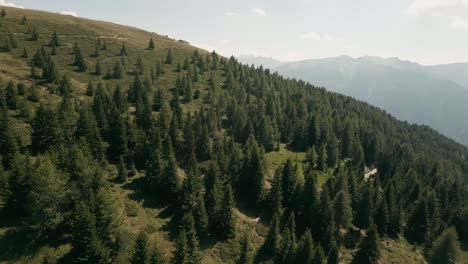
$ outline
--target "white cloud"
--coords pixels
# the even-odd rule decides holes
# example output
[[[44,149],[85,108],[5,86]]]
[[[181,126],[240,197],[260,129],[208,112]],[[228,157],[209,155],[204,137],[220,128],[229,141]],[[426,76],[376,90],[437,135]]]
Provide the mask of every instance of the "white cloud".
[[[227,39],[222,39],[218,41],[222,44],[227,44],[231,42],[231,40]]]
[[[435,11],[439,9],[443,9],[447,7],[448,6],[452,6],[457,4],[458,0],[413,0],[407,9],[407,13],[412,15],[416,15],[416,16],[434,12]]]
[[[452,29],[457,30],[468,30],[468,0],[412,0],[406,11],[407,14],[417,16],[426,16],[441,17],[446,19],[448,24]]]
[[[75,17],[79,17],[77,13],[73,11],[63,11],[59,13],[62,15],[67,15]]]
[[[451,24],[450,24],[453,29],[458,30],[467,30],[468,32],[468,20],[462,17],[455,16],[451,18]]]
[[[308,31],[310,32],[300,33],[299,35],[299,39],[306,40],[310,40],[325,41],[329,41],[333,40],[333,37],[327,34],[321,34],[316,32]]]
[[[266,11],[263,9],[256,7],[258,8],[254,8],[249,11],[255,16],[266,16]]]
[[[11,2],[4,0],[0,0],[0,6],[12,7],[24,9],[24,6],[17,5]]]
[[[230,11],[226,11],[224,14],[224,16],[229,17],[239,16],[239,13],[234,12]]]

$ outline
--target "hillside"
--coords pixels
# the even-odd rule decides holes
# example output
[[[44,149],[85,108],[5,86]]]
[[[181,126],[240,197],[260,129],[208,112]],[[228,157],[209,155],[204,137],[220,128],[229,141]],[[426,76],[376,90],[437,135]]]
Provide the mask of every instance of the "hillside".
[[[235,58],[227,58],[157,34],[115,24],[31,10],[5,8],[5,16],[0,19],[0,228],[0,263],[350,263],[362,263],[362,257],[381,263],[422,263],[445,256],[445,243],[452,245],[447,254],[455,252],[459,263],[468,263],[467,255],[457,243],[468,243],[468,188],[468,149],[425,126],[410,125],[369,104],[258,68],[240,64]],[[379,172],[368,179],[363,175],[372,170]]]
[[[364,57],[354,58],[346,56],[331,58],[317,59],[277,64],[266,62],[259,58],[246,58],[246,62],[256,65],[271,65],[270,69],[286,76],[307,81],[317,86],[322,86],[332,91],[348,95],[383,109],[398,118],[413,123],[430,126],[445,135],[463,144],[468,145],[468,124],[464,116],[468,110],[468,106],[465,102],[468,97],[467,81],[463,79],[466,68],[464,64],[425,66],[395,58]],[[244,57],[240,57],[240,61],[244,62]]]

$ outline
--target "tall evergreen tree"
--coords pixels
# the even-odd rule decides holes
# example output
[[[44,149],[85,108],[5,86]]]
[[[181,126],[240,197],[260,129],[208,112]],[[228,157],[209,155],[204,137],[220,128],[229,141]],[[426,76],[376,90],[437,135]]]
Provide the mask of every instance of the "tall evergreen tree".
[[[57,47],[61,46],[61,42],[59,37],[56,31],[54,29],[54,31],[51,38],[49,45],[52,47]]]
[[[135,264],[142,264],[146,263],[148,257],[147,254],[147,250],[148,238],[145,232],[141,231],[138,236],[135,243],[134,250],[134,251],[130,260],[130,263]]]
[[[153,38],[151,38],[149,42],[149,44],[148,49],[153,50],[155,49],[155,44]]]
[[[167,52],[166,58],[165,61],[166,64],[172,64],[173,62],[173,57],[172,48],[169,48]]]
[[[335,198],[335,220],[338,227],[341,227],[347,229],[350,225],[352,221],[352,215],[351,200],[347,191],[343,191],[338,192],[337,196]]]
[[[453,264],[457,263],[460,259],[460,244],[458,240],[457,231],[453,228],[449,228],[444,231],[436,240],[434,243],[429,256],[429,261],[428,259],[429,264]]]
[[[371,225],[367,233],[367,236],[363,238],[363,239],[360,243],[359,248],[357,252],[352,261],[352,263],[359,264],[373,264],[378,263],[380,256],[379,239],[377,231],[375,225]]]

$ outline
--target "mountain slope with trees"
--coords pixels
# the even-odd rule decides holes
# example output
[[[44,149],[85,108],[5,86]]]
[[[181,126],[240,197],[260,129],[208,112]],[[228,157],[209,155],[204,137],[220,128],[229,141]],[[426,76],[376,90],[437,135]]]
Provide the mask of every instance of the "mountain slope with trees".
[[[5,8],[0,23],[1,50],[0,55],[0,263],[390,263],[394,261],[417,262],[445,260],[467,262],[459,244],[468,241],[468,216],[468,149],[424,126],[409,125],[370,105],[300,81],[288,79],[264,69],[240,64],[237,60],[195,48],[184,42],[125,26],[37,11]],[[379,172],[368,178],[363,177],[372,168]]]
[[[269,65],[272,71],[276,71],[288,77],[301,79],[321,87],[325,87],[329,90],[351,96],[383,109],[400,119],[413,123],[430,126],[445,135],[463,144],[468,145],[468,124],[464,114],[468,112],[468,105],[466,101],[468,97],[468,83],[465,79],[466,64],[453,64],[447,65],[425,66],[395,58],[366,57],[354,58],[347,56],[299,61],[286,63],[281,63],[257,57],[245,57],[241,56],[239,61],[261,65]]]

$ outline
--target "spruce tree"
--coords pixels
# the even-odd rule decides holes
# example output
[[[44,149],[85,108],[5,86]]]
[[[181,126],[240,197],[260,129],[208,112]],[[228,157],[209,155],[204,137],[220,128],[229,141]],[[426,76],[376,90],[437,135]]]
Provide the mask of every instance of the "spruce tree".
[[[28,58],[29,57],[26,47],[24,47],[23,52],[21,56],[23,58]]]
[[[291,214],[286,224],[286,228],[284,232],[283,233],[280,248],[279,253],[276,257],[277,263],[294,263],[294,259],[296,254],[296,238],[295,234],[296,230],[295,225],[295,220],[294,213],[291,213]]]
[[[76,207],[73,214],[72,229],[72,237],[71,239],[72,251],[76,263],[100,263],[104,260],[101,254],[102,250],[102,246],[99,240],[96,232],[96,228],[95,217],[93,216],[84,202],[80,202],[74,207]]]
[[[178,236],[175,243],[176,245],[176,249],[174,255],[173,263],[182,264],[189,264],[190,258],[189,248],[188,247],[187,236],[184,228],[180,228]]]
[[[130,261],[131,264],[142,264],[146,263],[147,257],[147,248],[148,238],[145,232],[141,231],[138,236],[136,240],[133,253],[131,258]]]
[[[306,229],[299,241],[297,246],[295,259],[294,263],[298,264],[307,263],[311,263],[312,258],[314,253],[314,246],[312,237],[311,233],[309,229]]]
[[[357,252],[352,261],[353,264],[373,264],[378,263],[380,256],[379,239],[377,231],[375,225],[371,225],[367,233],[367,236],[363,238],[363,239],[360,243],[359,248]]]
[[[44,152],[50,148],[57,145],[62,142],[63,137],[62,133],[62,129],[59,121],[57,113],[53,110],[42,105],[40,105],[37,111],[36,115],[31,124],[32,128],[32,147],[33,151],[41,153]]]
[[[0,13],[1,18],[4,18],[6,16],[6,12],[5,9],[2,9],[2,11]]]
[[[163,264],[167,263],[167,261],[163,253],[160,248],[159,244],[157,243],[156,243],[153,248],[148,264]]]
[[[457,232],[454,228],[450,228],[443,231],[441,235],[436,239],[430,252],[428,260],[429,264],[453,264],[457,263],[461,260],[460,257],[460,244],[458,240]]]
[[[234,207],[234,201],[233,192],[230,184],[228,182],[224,190],[224,195],[221,204],[219,215],[219,220],[220,226],[218,227],[219,233],[222,238],[231,238],[235,236],[235,221],[233,209]]]
[[[121,182],[125,182],[126,181],[128,177],[128,173],[126,165],[122,156],[119,157],[118,170],[118,178]]]
[[[122,65],[120,61],[120,60],[116,62],[113,69],[113,73],[112,77],[116,79],[122,79],[124,75],[124,70]]]
[[[85,59],[80,48],[78,47],[75,52],[75,59],[74,63],[76,67],[77,66],[79,71],[81,72],[85,72],[87,69],[87,64]]]
[[[166,55],[165,63],[167,64],[171,64],[173,63],[173,59],[172,48],[169,48]]]
[[[327,164],[328,166],[328,156],[326,148],[324,144],[323,144],[320,149],[320,151],[318,161],[318,169],[322,171],[326,171],[328,169]]]
[[[153,38],[151,38],[149,42],[149,44],[148,49],[153,50],[155,49],[155,44]]]
[[[13,81],[9,81],[5,90],[5,97],[6,103],[9,109],[13,110],[17,109],[17,89],[16,89],[14,84]]]
[[[119,56],[128,56],[128,52],[127,51],[125,41],[122,45]]]
[[[54,29],[54,31],[51,38],[49,45],[52,47],[57,47],[61,46],[60,38],[59,37],[56,31]]]
[[[276,212],[273,216],[271,222],[269,231],[263,245],[262,244],[261,251],[264,256],[265,257],[270,258],[276,256],[278,253],[279,248],[280,244],[280,233],[279,229],[280,221],[278,212]]]
[[[352,215],[351,200],[347,191],[343,190],[339,192],[335,198],[335,220],[338,228],[340,228],[348,229],[352,221]]]
[[[313,257],[312,255],[311,263],[314,264],[326,264],[326,257],[323,248],[319,245],[318,245],[315,251]]]
[[[98,76],[100,76],[102,72],[101,69],[100,59],[97,59],[96,61],[94,74]]]
[[[38,41],[40,36],[35,27],[34,27],[30,33],[31,37],[30,40],[33,41]]]

